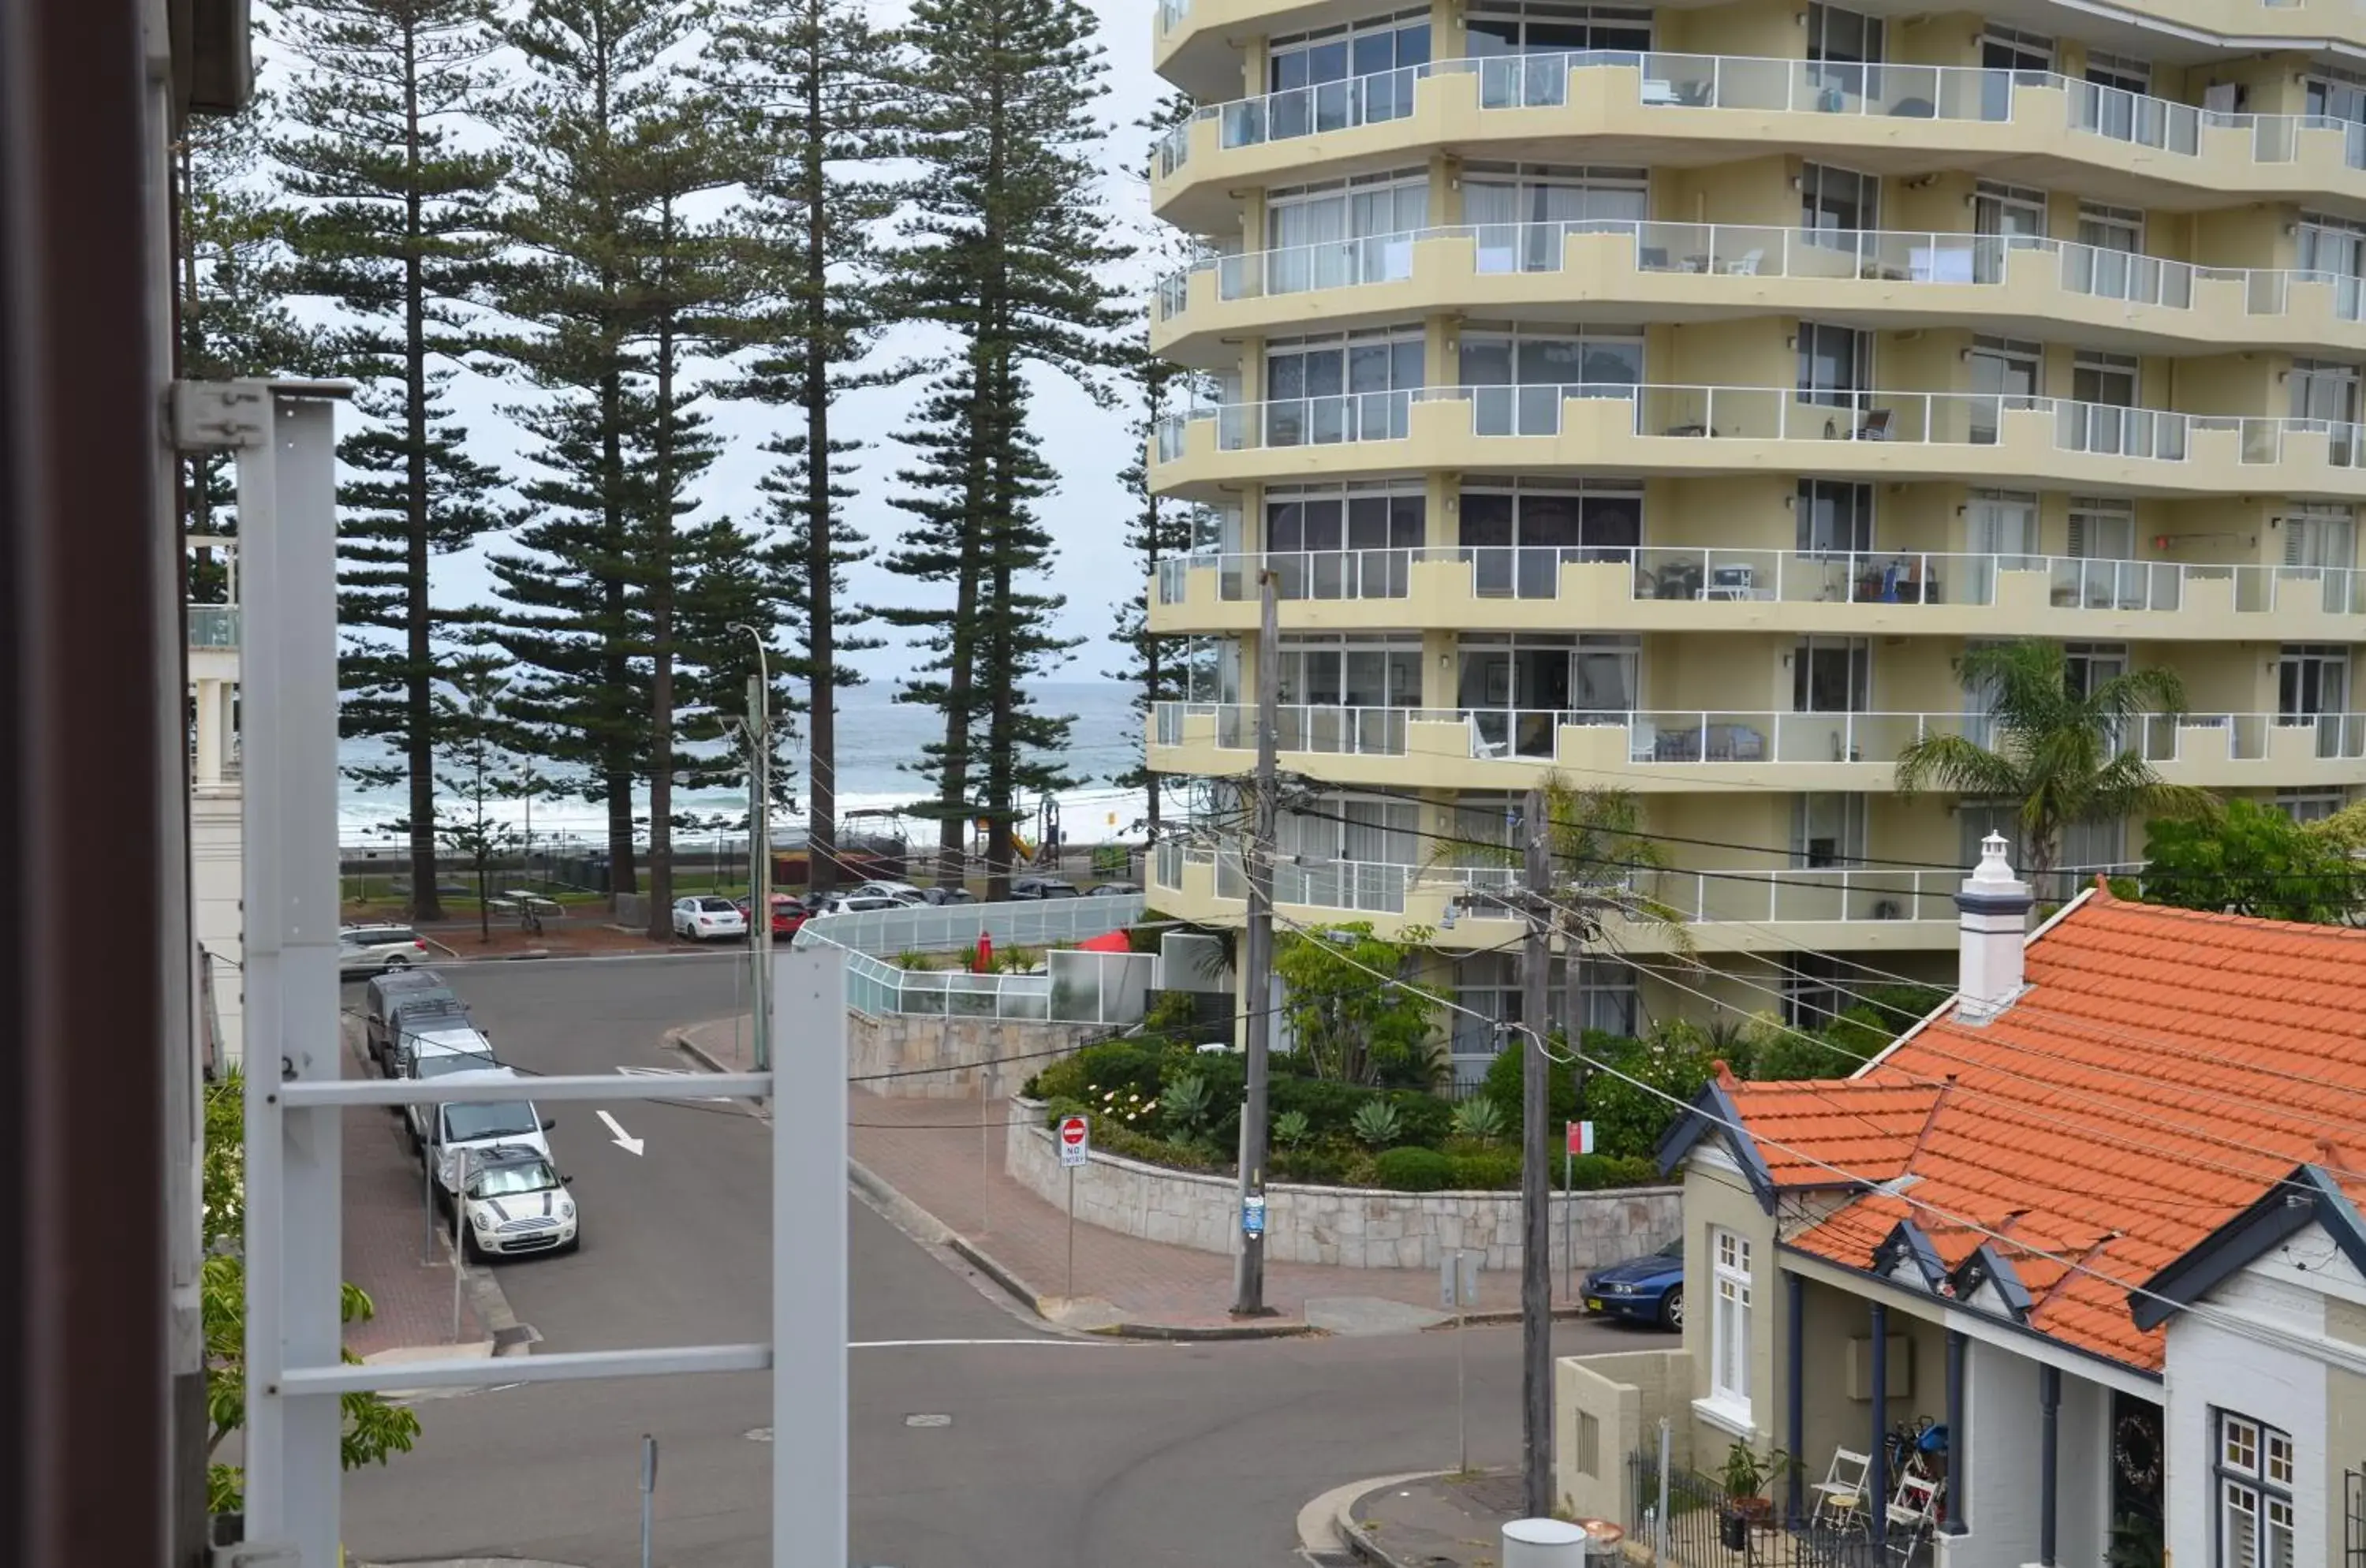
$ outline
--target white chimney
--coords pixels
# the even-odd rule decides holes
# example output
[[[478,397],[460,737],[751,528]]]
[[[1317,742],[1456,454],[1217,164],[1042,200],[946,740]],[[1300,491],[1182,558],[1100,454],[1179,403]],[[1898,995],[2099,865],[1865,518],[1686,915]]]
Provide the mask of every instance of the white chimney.
[[[1955,896],[1959,912],[1960,971],[1957,1021],[1972,1024],[1983,1023],[2004,1010],[2025,987],[2023,946],[2028,915],[2034,902],[2029,886],[2015,878],[2006,857],[2007,842],[2000,834],[1991,833],[1981,842],[1982,860]]]

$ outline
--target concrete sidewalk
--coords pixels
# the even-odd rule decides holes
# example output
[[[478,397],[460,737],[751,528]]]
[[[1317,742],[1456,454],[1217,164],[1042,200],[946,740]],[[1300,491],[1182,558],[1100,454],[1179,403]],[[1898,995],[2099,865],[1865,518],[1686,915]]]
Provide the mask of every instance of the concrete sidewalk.
[[[1314,1329],[1346,1334],[1406,1331],[1450,1321],[1439,1309],[1436,1271],[1271,1263],[1267,1269],[1265,1300],[1276,1315],[1244,1322],[1232,1317],[1234,1258],[1131,1237],[1082,1223],[1074,1226],[1074,1280],[1069,1284],[1069,1224],[1065,1213],[1003,1173],[1003,1146],[1011,1112],[1008,1100],[888,1099],[849,1086],[851,1157],[870,1177],[948,1232],[945,1240],[1052,1320],[1074,1326],[1186,1336],[1229,1332],[1290,1333]],[[671,1032],[675,1043],[715,1070],[747,1071],[744,1025],[736,1034],[727,1020]],[[1482,1275],[1481,1314],[1517,1315],[1519,1281],[1514,1274]]]

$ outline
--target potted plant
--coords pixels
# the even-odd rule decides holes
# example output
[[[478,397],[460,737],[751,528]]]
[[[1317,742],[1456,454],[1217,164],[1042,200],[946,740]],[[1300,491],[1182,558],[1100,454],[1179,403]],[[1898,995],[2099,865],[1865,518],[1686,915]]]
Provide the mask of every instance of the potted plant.
[[[1763,1526],[1774,1515],[1774,1504],[1765,1495],[1766,1489],[1788,1469],[1792,1461],[1786,1451],[1778,1447],[1770,1449],[1763,1458],[1744,1440],[1737,1438],[1728,1449],[1720,1478],[1726,1496],[1720,1525],[1720,1540],[1728,1550],[1745,1550],[1748,1533],[1753,1526]]]

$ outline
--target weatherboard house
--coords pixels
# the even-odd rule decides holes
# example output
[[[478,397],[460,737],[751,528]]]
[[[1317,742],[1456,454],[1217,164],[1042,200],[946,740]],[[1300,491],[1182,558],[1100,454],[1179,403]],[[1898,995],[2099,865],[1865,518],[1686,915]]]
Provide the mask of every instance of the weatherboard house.
[[[2022,936],[2032,902],[1994,838],[1962,892],[1960,990],[1847,1079],[1744,1083],[1722,1070],[1663,1141],[1662,1163],[1684,1183],[1683,1346],[1572,1358],[1559,1363],[1556,1467],[1569,1506],[1640,1531],[1682,1524],[1681,1498],[1657,1517],[1662,1424],[1674,1472],[1724,1475],[1735,1444],[1791,1458],[1765,1486],[1764,1546],[1983,1568],[2162,1561],[2185,1568],[2359,1568],[2366,1553],[2366,932],[2125,903],[2097,886]],[[1927,1422],[1946,1431],[1891,1455],[1888,1435]]]

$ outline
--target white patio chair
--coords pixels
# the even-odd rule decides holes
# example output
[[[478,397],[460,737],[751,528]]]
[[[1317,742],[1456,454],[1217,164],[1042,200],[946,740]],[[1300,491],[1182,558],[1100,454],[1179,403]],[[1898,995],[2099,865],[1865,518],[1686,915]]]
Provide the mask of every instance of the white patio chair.
[[[1892,1535],[1892,1549],[1910,1560],[1918,1541],[1930,1533],[1935,1524],[1941,1481],[1910,1468],[1900,1476],[1895,1493],[1887,1506],[1887,1520]],[[1905,1532],[1902,1542],[1897,1539],[1899,1531]]]
[[[1763,247],[1748,250],[1728,267],[1728,276],[1757,276],[1765,254]]]
[[[1863,1529],[1865,1526],[1865,1495],[1871,1462],[1870,1455],[1839,1447],[1834,1452],[1825,1479],[1813,1484],[1815,1501],[1810,1512],[1810,1523],[1842,1529]]]

